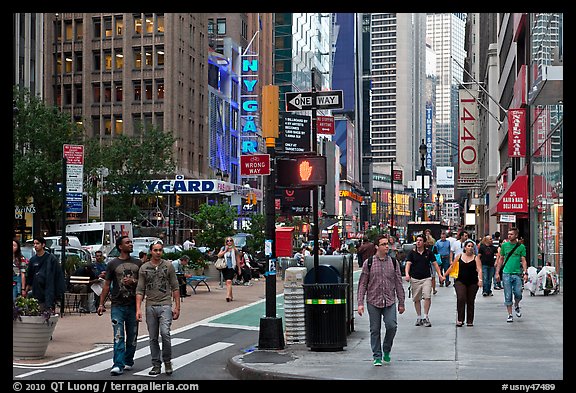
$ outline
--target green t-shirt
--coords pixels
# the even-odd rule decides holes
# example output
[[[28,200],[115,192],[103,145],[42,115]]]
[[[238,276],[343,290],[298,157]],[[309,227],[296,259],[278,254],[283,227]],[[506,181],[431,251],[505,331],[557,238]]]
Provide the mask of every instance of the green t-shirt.
[[[508,261],[505,265],[503,269],[503,273],[514,274],[522,274],[523,270],[521,262],[521,257],[526,257],[526,249],[524,245],[520,244],[514,251],[512,255],[508,259]],[[501,254],[503,258],[503,264],[508,255],[516,245],[516,243],[506,242],[501,245]]]

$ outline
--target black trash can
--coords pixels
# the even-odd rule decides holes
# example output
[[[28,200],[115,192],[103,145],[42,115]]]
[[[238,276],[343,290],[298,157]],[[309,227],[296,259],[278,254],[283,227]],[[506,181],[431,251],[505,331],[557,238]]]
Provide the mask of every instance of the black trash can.
[[[342,351],[347,344],[347,295],[346,291],[349,284],[346,283],[316,283],[312,284],[303,284],[305,305],[305,326],[306,346],[315,351]]]

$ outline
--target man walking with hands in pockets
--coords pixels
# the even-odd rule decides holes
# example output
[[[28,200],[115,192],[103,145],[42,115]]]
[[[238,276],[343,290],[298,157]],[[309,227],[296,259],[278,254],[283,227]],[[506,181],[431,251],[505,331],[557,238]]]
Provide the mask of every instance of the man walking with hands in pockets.
[[[388,254],[389,248],[388,238],[381,236],[376,239],[376,253],[363,264],[358,284],[358,313],[361,317],[364,312],[364,297],[366,301],[370,324],[370,339],[374,366],[382,366],[382,357],[385,362],[390,362],[390,354],[397,328],[396,299],[398,312],[402,314],[405,310],[405,293],[402,283],[402,277],[399,263],[391,258]],[[386,333],[383,342],[381,342],[381,323],[384,319]]]

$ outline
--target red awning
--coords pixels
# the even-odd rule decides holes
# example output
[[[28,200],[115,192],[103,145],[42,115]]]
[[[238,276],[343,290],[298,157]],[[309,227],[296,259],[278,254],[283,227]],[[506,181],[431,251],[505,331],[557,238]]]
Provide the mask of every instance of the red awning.
[[[497,202],[490,210],[490,215],[493,216],[499,214],[528,214],[528,175],[518,175],[505,192],[498,198]]]

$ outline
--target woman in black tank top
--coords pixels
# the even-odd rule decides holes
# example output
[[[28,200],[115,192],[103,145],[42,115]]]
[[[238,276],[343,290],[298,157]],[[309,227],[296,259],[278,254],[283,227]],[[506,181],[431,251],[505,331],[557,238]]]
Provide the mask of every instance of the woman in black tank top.
[[[473,326],[475,300],[478,289],[482,284],[482,267],[480,257],[474,254],[474,241],[468,239],[464,244],[464,252],[457,256],[455,263],[458,263],[458,276],[455,280],[454,286],[457,298],[457,319],[456,326],[463,326],[464,320],[466,315],[466,320],[467,326]],[[448,275],[452,269],[452,265],[445,274]]]

